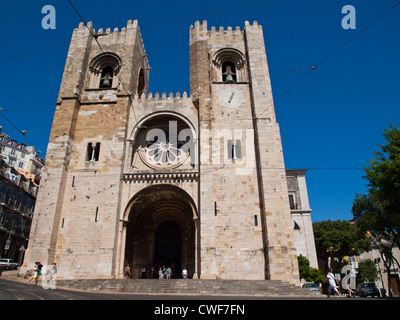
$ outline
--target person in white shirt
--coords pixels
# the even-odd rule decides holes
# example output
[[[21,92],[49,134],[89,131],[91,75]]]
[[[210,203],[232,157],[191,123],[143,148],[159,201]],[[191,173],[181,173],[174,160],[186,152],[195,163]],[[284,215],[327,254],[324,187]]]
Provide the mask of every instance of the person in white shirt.
[[[182,272],[182,275],[183,279],[187,279],[187,277],[188,273],[186,268],[184,268]]]
[[[326,278],[325,282],[328,282],[329,284],[328,293],[328,297],[329,297],[332,290],[338,294],[340,297],[340,293],[338,290],[338,282],[337,280],[332,273],[330,269],[328,269],[327,277]]]

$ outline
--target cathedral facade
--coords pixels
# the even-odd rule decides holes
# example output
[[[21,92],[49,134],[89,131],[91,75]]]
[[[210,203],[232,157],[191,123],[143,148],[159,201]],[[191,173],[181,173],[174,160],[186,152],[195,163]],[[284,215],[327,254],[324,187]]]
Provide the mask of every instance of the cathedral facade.
[[[63,279],[120,278],[127,263],[132,267],[134,277],[138,277],[140,268],[148,264],[174,265],[176,269],[186,267],[190,277],[204,279],[276,279],[297,284],[299,280],[294,224],[293,213],[304,217],[310,214],[307,194],[304,201],[304,186],[296,189],[296,183],[287,178],[285,167],[279,126],[276,120],[262,29],[257,23],[245,23],[244,28],[207,28],[207,21],[190,26],[190,93],[148,93],[150,67],[137,20],[120,29],[95,30],[91,23],[81,24],[73,32],[56,107],[47,153],[45,170],[43,174],[23,270],[31,268],[36,260],[48,265],[57,262],[58,277]],[[292,196],[298,191],[301,197]]]

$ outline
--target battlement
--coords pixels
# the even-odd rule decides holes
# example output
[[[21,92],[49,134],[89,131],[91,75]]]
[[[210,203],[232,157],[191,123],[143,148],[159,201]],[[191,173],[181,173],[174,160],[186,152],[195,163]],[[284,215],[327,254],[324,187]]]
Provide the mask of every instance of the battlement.
[[[190,35],[191,41],[202,37],[219,36],[229,36],[242,35],[246,29],[261,29],[261,25],[258,25],[258,21],[254,21],[253,24],[250,24],[249,21],[245,21],[245,26],[242,30],[238,25],[234,29],[229,25],[226,30],[222,25],[218,29],[214,26],[212,26],[211,29],[208,29],[207,22],[205,19],[202,24],[198,21],[195,22],[195,24],[190,26]]]
[[[78,28],[74,30],[78,30],[82,29],[86,30],[90,29],[94,35],[100,35],[113,33],[122,31],[126,31],[126,30],[138,28],[138,20],[134,19],[136,20],[128,20],[127,25],[126,27],[122,27],[120,31],[118,27],[114,28],[111,32],[111,28],[107,28],[104,32],[104,28],[99,28],[96,33],[96,31],[94,27],[93,29],[93,24],[90,20],[85,27],[84,22],[80,22]]]
[[[167,96],[166,92],[163,92],[160,96],[159,92],[156,92],[154,97],[152,93],[148,93],[148,95],[141,95],[139,98],[139,95],[135,94],[134,96],[134,100],[151,100],[164,101],[168,101],[183,100],[189,98],[185,90],[182,95],[178,92],[177,92],[174,97],[174,92],[170,92],[168,96]]]

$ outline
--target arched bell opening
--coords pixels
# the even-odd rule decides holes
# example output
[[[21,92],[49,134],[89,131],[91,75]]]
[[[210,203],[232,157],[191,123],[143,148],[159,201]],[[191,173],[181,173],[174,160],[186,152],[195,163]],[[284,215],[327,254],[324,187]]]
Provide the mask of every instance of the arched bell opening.
[[[192,198],[184,191],[177,187],[169,185],[156,185],[145,188],[135,195],[131,200],[126,211],[125,224],[126,231],[125,248],[124,267],[129,264],[131,268],[132,278],[158,278],[157,272],[159,267],[169,266],[174,269],[174,277],[181,278],[181,268],[186,267],[191,277],[196,273],[196,252],[197,230],[196,225],[197,215]]]

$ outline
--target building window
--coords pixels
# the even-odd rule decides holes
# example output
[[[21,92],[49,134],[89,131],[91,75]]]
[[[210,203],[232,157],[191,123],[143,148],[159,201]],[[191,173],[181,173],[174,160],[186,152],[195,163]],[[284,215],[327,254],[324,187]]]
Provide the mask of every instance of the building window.
[[[219,50],[214,54],[212,62],[213,62],[213,66],[212,77],[214,82],[234,83],[237,82],[247,82],[248,80],[246,62],[244,55],[238,50],[231,48],[224,48]]]
[[[99,142],[94,145],[90,142],[87,146],[87,152],[86,161],[97,161],[99,160],[100,148],[100,144]]]
[[[89,88],[94,89],[99,89],[118,88],[118,74],[121,68],[122,62],[119,56],[111,52],[105,52],[100,54],[93,58],[89,65],[90,75],[89,84]]]
[[[145,89],[145,81],[144,72],[142,68],[141,68],[139,73],[138,86],[137,92],[139,97],[144,93]]]
[[[297,204],[295,203],[294,194],[289,194],[289,199],[290,209],[292,210],[297,209]]]
[[[19,162],[19,163],[18,167],[22,169],[24,164],[23,162]]]
[[[140,159],[145,165],[153,169],[160,170],[171,169],[183,166],[194,168],[196,156],[194,138],[196,135],[189,123],[182,119],[169,114],[163,114],[152,118],[142,124],[135,135],[135,143],[132,147],[134,152],[132,153],[131,164]]]
[[[230,138],[227,142],[228,159],[241,159],[242,157],[242,152],[241,141],[242,140],[238,139],[233,142]]]

